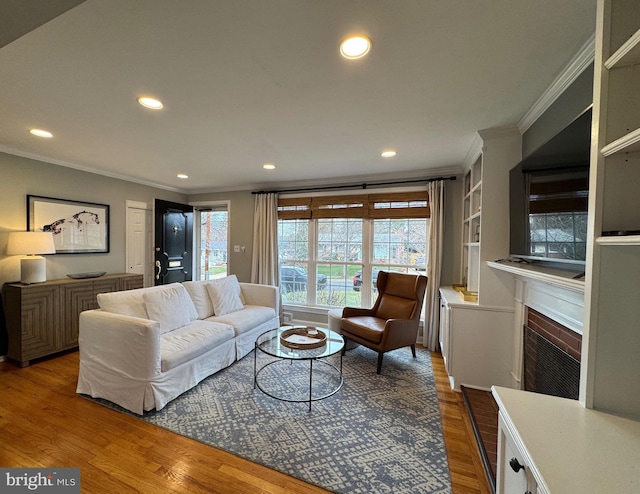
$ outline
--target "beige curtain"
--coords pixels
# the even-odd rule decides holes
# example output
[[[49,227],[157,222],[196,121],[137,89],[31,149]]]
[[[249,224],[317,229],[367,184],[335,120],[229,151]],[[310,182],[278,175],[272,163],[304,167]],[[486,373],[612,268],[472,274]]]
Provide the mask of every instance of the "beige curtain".
[[[252,269],[251,282],[279,286],[278,240],[277,233],[278,211],[278,198],[276,193],[262,193],[255,196],[252,260]]]
[[[425,295],[425,328],[423,332],[423,343],[430,351],[437,351],[439,343],[439,294],[443,249],[444,223],[444,204],[445,200],[444,181],[439,180],[428,183],[430,213],[429,254],[427,264],[428,283]]]
[[[278,197],[276,193],[262,193],[255,196],[252,259],[251,279],[252,283],[280,286],[280,281],[278,254]],[[279,308],[279,316],[282,324],[284,318],[282,300],[280,295]]]

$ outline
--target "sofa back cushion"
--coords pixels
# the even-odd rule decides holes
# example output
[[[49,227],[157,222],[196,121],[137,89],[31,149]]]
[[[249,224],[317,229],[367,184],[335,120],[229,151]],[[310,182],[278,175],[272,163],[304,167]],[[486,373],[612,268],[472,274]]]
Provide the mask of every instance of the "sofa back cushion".
[[[219,316],[238,311],[244,309],[244,302],[242,298],[242,294],[240,285],[235,275],[231,275],[207,284],[206,286],[214,308],[215,315]]]
[[[143,296],[145,306],[149,319],[155,320],[160,323],[160,332],[163,334],[187,325],[198,318],[198,314],[194,305],[185,287],[178,283],[167,285],[165,290],[151,290],[144,293]]]
[[[134,317],[148,319],[148,315],[145,308],[143,294],[149,290],[165,289],[165,286],[159,286],[157,287],[143,288],[130,290],[97,294],[97,300],[99,307],[104,311]]]
[[[189,281],[183,282],[183,285],[189,294],[198,314],[198,319],[203,320],[214,315],[214,308],[206,286],[213,281]]]

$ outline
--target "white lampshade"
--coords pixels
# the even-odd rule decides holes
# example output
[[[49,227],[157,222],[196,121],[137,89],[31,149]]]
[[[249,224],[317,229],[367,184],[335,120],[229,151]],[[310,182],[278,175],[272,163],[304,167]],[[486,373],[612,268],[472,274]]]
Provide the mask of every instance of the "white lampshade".
[[[29,255],[21,260],[21,282],[27,284],[34,283],[38,283],[46,281],[46,259],[36,254],[55,254],[55,246],[52,233],[48,232],[10,232],[8,237],[7,252],[8,255]]]

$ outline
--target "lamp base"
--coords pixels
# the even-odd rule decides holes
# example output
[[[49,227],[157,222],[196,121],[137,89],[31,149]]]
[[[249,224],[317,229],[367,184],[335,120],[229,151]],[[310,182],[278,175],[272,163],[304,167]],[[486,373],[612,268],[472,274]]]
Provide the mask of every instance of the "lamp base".
[[[46,259],[41,256],[28,256],[21,259],[21,283],[26,284],[41,283],[46,281]]]

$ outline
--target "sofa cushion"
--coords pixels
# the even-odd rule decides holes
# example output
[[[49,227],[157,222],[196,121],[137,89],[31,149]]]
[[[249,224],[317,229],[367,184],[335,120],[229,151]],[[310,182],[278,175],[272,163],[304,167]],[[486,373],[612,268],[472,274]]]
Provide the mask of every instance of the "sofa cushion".
[[[169,289],[158,291],[148,291],[143,294],[146,310],[150,319],[160,322],[160,332],[165,333],[180,328],[189,324],[198,318],[196,309],[186,289],[180,283],[176,283],[168,285]]]
[[[197,357],[203,354],[225,342],[234,338],[234,331],[229,325],[206,321],[196,320],[188,325],[161,335],[161,371],[165,372]]]
[[[269,307],[246,305],[243,310],[219,316],[217,315],[206,320],[227,324],[233,327],[236,336],[252,330],[261,324],[268,321],[276,316],[275,310]]]
[[[242,310],[244,306],[241,296],[241,289],[238,281],[236,275],[232,275],[205,285],[208,291],[214,308],[214,313],[219,316]]]
[[[192,300],[198,314],[198,318],[203,320],[214,315],[214,308],[206,286],[214,281],[203,280],[201,281],[187,281],[182,284],[188,292]]]
[[[144,294],[149,292],[162,291],[170,289],[172,285],[160,285],[158,286],[106,293],[100,293],[96,296],[99,308],[107,312],[146,319],[149,317],[145,307]]]

